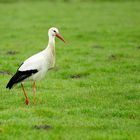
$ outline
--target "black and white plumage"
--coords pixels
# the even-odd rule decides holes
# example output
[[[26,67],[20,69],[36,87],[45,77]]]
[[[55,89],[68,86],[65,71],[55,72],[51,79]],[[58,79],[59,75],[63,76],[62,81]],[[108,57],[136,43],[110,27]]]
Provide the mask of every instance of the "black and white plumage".
[[[35,84],[36,80],[42,79],[45,75],[48,70],[53,67],[54,67],[55,63],[55,37],[57,37],[63,41],[64,43],[65,41],[61,35],[59,33],[58,29],[54,27],[53,27],[49,29],[48,33],[49,39],[48,46],[42,51],[30,57],[22,63],[20,67],[18,69],[14,76],[11,78],[6,87],[7,88],[11,89],[13,86],[14,85],[18,83],[28,79],[28,80],[32,80],[34,82],[33,85],[34,99],[34,103],[35,105],[36,93],[36,88]],[[22,87],[26,100],[25,99],[27,106],[29,102],[29,100],[27,96],[24,88],[23,83],[21,83]]]
[[[13,85],[23,81],[24,80],[34,74],[38,72],[38,70],[36,69],[34,70],[21,71],[17,70],[17,71],[13,77],[11,78],[6,87],[7,88],[11,89],[13,86]]]

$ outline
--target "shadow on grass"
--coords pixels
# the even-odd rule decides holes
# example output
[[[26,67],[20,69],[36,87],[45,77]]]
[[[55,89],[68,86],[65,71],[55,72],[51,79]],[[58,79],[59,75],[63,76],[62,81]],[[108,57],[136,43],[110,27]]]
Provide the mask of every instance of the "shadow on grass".
[[[44,124],[45,125],[37,125],[33,126],[33,129],[42,130],[48,130],[52,129],[52,126]]]
[[[12,75],[12,73],[8,71],[6,71],[0,70],[0,75]]]
[[[85,77],[86,77],[90,74],[88,73],[81,73],[77,74],[74,74],[70,75],[70,78],[75,79],[79,79]]]

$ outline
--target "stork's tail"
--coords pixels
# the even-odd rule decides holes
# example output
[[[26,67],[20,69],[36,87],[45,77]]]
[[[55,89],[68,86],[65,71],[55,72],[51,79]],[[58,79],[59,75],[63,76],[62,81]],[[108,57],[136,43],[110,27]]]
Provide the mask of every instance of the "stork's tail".
[[[11,89],[13,86],[13,85],[17,83],[18,75],[18,71],[17,71],[14,76],[10,79],[6,87],[7,88]]]
[[[39,71],[36,69],[34,70],[21,71],[17,71],[13,77],[11,78],[6,87],[7,88],[11,89],[13,86],[14,85],[24,80],[29,77],[33,74],[37,73]]]

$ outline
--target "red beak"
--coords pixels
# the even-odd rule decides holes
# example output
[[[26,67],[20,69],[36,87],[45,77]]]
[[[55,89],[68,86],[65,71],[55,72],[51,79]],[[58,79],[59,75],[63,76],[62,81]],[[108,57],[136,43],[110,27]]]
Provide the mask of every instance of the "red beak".
[[[66,43],[64,39],[60,34],[56,33],[56,37],[57,37],[63,41],[65,43]]]

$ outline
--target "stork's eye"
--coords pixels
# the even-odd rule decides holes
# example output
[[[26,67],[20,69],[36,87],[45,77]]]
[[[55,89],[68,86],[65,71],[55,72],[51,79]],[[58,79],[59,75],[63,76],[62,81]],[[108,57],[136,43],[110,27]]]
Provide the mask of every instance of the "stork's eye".
[[[56,33],[56,31],[54,29],[53,31]]]

